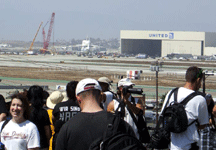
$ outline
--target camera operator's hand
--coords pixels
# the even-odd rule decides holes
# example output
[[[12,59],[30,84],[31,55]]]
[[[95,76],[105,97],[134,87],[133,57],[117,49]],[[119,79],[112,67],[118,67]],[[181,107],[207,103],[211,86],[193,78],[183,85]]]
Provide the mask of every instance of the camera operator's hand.
[[[132,93],[127,93],[124,95],[123,93],[123,97],[124,103],[126,103],[130,101],[128,100],[131,94]]]

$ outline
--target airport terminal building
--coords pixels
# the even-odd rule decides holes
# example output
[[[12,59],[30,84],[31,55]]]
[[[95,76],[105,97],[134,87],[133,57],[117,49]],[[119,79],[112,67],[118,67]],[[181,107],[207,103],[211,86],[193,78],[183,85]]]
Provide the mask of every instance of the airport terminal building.
[[[190,54],[199,56],[216,54],[216,32],[202,32],[180,31],[154,31],[134,30],[121,30],[120,32],[121,48],[121,53],[132,54],[136,54],[141,53],[146,54],[150,56],[154,56],[161,57],[167,56],[167,54],[175,53],[184,54]]]

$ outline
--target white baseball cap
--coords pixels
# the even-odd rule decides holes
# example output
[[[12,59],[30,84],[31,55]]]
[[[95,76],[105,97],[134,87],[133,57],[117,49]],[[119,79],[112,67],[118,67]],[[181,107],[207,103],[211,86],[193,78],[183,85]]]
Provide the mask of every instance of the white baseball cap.
[[[94,80],[96,79],[89,78],[87,78],[82,80],[77,84],[76,91],[76,95],[80,94],[82,92],[87,91],[91,89],[94,89],[102,91],[101,87],[98,82],[99,81]]]
[[[118,82],[118,87],[124,86],[128,86],[135,85],[134,82],[133,84],[129,78],[124,78],[122,79]]]

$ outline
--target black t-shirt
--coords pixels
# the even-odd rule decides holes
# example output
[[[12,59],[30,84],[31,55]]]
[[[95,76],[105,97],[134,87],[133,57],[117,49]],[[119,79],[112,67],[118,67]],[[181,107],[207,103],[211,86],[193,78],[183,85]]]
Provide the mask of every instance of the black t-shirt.
[[[78,114],[69,121],[63,125],[58,135],[57,140],[56,146],[56,150],[87,150],[92,142],[102,136],[107,127],[108,122],[107,117],[108,119],[107,114],[109,112],[103,111],[99,111],[101,112],[91,113],[84,113],[82,112]],[[133,130],[127,123],[122,120],[118,131],[122,131],[124,133],[128,133],[134,136],[135,136]],[[110,115],[113,116],[115,115]]]
[[[40,135],[40,148],[47,148],[49,147],[49,143],[47,143],[47,141],[45,133],[44,126],[49,125],[51,124],[49,118],[49,116],[47,112],[44,108],[40,108],[39,110],[34,113],[37,113],[37,115],[32,115],[31,113],[30,118],[29,120],[33,122],[37,127]]]
[[[58,103],[54,108],[53,112],[52,113],[56,120],[54,125],[55,129],[55,133],[58,133],[63,124],[69,120],[77,114],[81,110],[79,106],[76,102],[72,100],[68,100],[68,101]]]
[[[0,114],[3,113],[8,113],[8,111],[6,107],[6,105],[4,100],[5,99],[0,97]]]

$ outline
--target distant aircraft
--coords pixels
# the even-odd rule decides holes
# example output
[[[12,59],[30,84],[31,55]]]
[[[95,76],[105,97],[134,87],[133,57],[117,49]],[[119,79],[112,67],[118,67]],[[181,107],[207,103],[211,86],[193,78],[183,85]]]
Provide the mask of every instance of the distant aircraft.
[[[140,59],[146,59],[147,57],[147,55],[145,54],[139,54],[135,56],[135,58]]]

